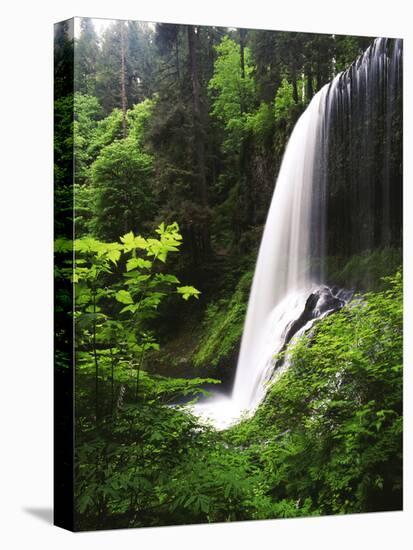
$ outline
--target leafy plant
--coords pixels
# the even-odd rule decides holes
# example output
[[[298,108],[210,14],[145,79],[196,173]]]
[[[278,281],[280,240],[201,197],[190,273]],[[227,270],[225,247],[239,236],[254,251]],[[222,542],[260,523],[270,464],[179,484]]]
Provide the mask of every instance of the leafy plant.
[[[291,115],[291,111],[295,106],[295,102],[293,96],[293,86],[284,78],[281,85],[278,89],[275,97],[274,106],[274,114],[276,122],[284,121],[289,119]]]
[[[203,336],[198,348],[195,352],[193,359],[194,365],[198,367],[207,365],[211,366],[224,365],[229,359],[230,355],[236,351],[241,339],[246,312],[249,293],[252,276],[252,272],[247,272],[241,279],[230,299],[223,299],[209,304],[205,315]]]
[[[218,55],[214,65],[214,74],[209,82],[208,87],[212,100],[212,114],[225,125],[227,140],[225,147],[230,148],[239,147],[246,126],[247,114],[252,108],[254,101],[254,90],[253,67],[250,61],[250,54],[249,49],[245,47],[244,58],[244,74],[242,74],[240,46],[232,39],[225,36],[216,48]]]
[[[317,325],[311,337],[302,337],[289,352],[291,366],[271,387],[264,403],[253,418],[230,430],[228,435],[233,445],[242,445],[252,461],[261,464],[265,492],[278,507],[282,498],[297,503],[297,509],[306,501],[306,513],[324,514],[401,509],[402,435],[402,278],[400,272],[385,280],[386,289],[360,296],[339,312],[326,318]]]

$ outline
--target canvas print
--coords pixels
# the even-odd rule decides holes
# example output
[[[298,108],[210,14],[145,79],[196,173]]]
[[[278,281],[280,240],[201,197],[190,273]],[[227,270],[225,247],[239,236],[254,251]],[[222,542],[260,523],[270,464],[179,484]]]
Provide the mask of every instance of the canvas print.
[[[402,510],[402,114],[403,40],[392,37],[350,36],[78,17],[55,25],[55,524],[76,531],[316,516]]]

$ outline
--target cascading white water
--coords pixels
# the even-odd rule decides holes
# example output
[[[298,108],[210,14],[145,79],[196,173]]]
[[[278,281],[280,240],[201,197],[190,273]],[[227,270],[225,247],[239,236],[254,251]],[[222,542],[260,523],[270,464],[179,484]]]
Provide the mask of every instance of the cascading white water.
[[[329,235],[336,249],[349,255],[374,247],[397,243],[400,237],[401,183],[398,134],[392,130],[392,122],[400,108],[402,53],[402,41],[378,38],[351,66],[318,92],[298,121],[289,140],[279,172],[262,239],[251,290],[232,396],[216,396],[198,404],[193,409],[194,413],[211,421],[218,428],[224,428],[239,418],[243,412],[252,413],[265,396],[269,380],[274,379],[275,355],[284,349],[288,342],[310,328],[314,321],[341,307],[349,297],[349,293],[332,291],[322,285],[324,281],[323,264],[326,255],[325,232],[327,207],[332,210],[336,227]]]
[[[324,87],[314,98],[297,123],[288,143],[280,170],[262,238],[251,291],[233,392],[231,399],[239,410],[254,409],[264,395],[263,382],[267,379],[265,366],[270,358],[281,349],[284,341],[283,336],[284,330],[288,324],[298,318],[313,287],[322,283],[321,263],[316,270],[312,264],[312,241],[314,237],[313,215],[315,207],[314,198],[320,194],[314,189],[315,173],[318,168],[318,156],[322,148],[322,119],[326,89]],[[319,226],[317,233],[322,232],[323,228]]]
[[[231,397],[219,396],[195,406],[195,413],[210,419],[217,427],[224,427],[240,416],[241,412],[254,410],[265,395],[265,387],[272,370],[274,355],[280,351],[285,339],[285,331],[289,324],[298,318],[312,289],[321,283],[321,264],[316,269],[312,263],[314,231],[319,233],[324,230],[319,223],[315,229],[314,215],[319,216],[315,202],[320,195],[319,189],[314,189],[315,172],[318,168],[318,156],[322,148],[322,114],[327,86],[316,94],[294,128],[286,149],[275,188],[262,239],[251,290],[233,391]],[[323,242],[322,235],[317,233],[317,243]]]

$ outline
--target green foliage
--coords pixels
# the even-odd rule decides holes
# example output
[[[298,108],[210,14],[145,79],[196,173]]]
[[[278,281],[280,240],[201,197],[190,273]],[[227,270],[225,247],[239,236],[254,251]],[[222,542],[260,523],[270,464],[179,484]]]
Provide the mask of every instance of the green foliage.
[[[227,449],[217,437],[207,433],[209,439],[204,438],[203,450],[195,449],[196,453],[192,452],[188,458],[177,471],[176,479],[173,485],[173,499],[171,503],[172,511],[185,514],[189,522],[207,522],[244,520],[252,517],[254,498],[257,492],[257,484],[259,480],[254,467],[235,449]]]
[[[96,97],[84,95],[78,92],[74,96],[74,145],[75,175],[76,183],[79,184],[85,183],[88,178],[88,171],[93,158],[93,150],[91,144],[95,137],[98,121],[101,116],[101,108]]]
[[[247,122],[247,127],[252,133],[258,144],[262,146],[269,142],[273,136],[274,128],[274,114],[272,105],[265,102],[261,102],[260,106],[254,114],[248,115]]]
[[[87,529],[305,516],[401,508],[401,276],[379,282],[380,277],[394,272],[400,261],[400,250],[375,250],[353,258],[329,257],[328,273],[332,283],[378,291],[358,297],[348,307],[317,324],[310,336],[299,341],[289,356],[290,366],[273,385],[256,415],[225,432],[216,432],[198,422],[185,405],[203,395],[216,380],[195,378],[189,367],[216,368],[223,380],[230,378],[243,328],[251,277],[248,252],[257,248],[277,171],[294,123],[313,94],[338,71],[350,65],[369,38],[197,28],[192,37],[195,71],[186,26],[160,24],[154,28],[134,22],[112,24],[97,38],[91,20],[83,19],[75,57],[75,95],[70,87],[55,103],[56,204],[61,215],[72,212],[73,146],[75,151],[75,257],[71,258],[72,243],[61,238],[56,241],[57,277],[65,282],[57,290],[57,315],[71,308],[69,277],[75,286],[76,374],[76,512],[79,529]],[[158,372],[158,350],[176,332],[189,332],[190,345],[173,347]],[[126,138],[121,107],[121,28],[125,46]],[[170,367],[180,367],[179,378],[154,374]],[[68,67],[73,57],[72,46],[66,39],[62,43]],[[70,218],[68,228],[56,220],[57,235],[71,235]],[[200,172],[205,172],[206,198],[200,201]],[[67,364],[66,351],[57,353],[58,368]],[[190,272],[203,294],[186,282]],[[57,338],[68,339],[60,323]],[[57,85],[63,89],[66,83],[58,74]],[[180,221],[184,240],[174,219]],[[202,327],[197,323],[205,311]]]
[[[207,365],[211,366],[224,365],[231,355],[236,352],[241,340],[252,276],[252,272],[247,272],[241,279],[232,296],[228,299],[223,299],[209,304],[206,312],[202,339],[198,348],[195,352],[193,359],[194,365],[198,367]]]
[[[76,92],[74,99],[74,143],[76,186],[75,192],[76,208],[76,229],[79,236],[92,233],[103,239],[114,239],[120,234],[131,230],[138,231],[142,229],[145,222],[153,217],[154,205],[150,180],[152,176],[153,158],[145,149],[145,135],[154,104],[154,100],[147,100],[132,107],[126,114],[127,138],[123,139],[122,124],[122,112],[117,108],[102,120],[102,110],[96,97],[89,96]]]
[[[102,149],[99,156],[92,166],[92,179],[96,192],[95,219],[96,233],[100,238],[111,239],[130,230],[138,231],[144,228],[144,222],[152,218],[154,210],[154,204],[150,185],[152,174],[152,156],[140,150],[137,142],[132,136],[122,140],[118,140]]]
[[[100,433],[96,434],[92,426],[86,421],[83,425],[77,448],[77,516],[80,529],[107,528],[108,522],[115,527],[162,525],[172,521],[169,512],[170,501],[173,497],[172,488],[174,475],[181,462],[185,459],[189,448],[193,449],[199,447],[202,434],[198,433],[196,422],[193,418],[177,409],[159,405],[149,394],[147,403],[142,403],[139,409],[126,404],[113,421],[103,426]]]
[[[216,48],[218,55],[214,67],[214,74],[209,83],[209,88],[214,98],[212,113],[226,125],[233,119],[238,118],[242,113],[242,106],[247,110],[252,107],[253,102],[254,82],[252,76],[253,68],[250,62],[250,53],[247,47],[245,51],[245,77],[243,78],[241,70],[241,61],[240,46],[233,40],[228,37],[224,37],[221,42]]]
[[[129,233],[120,239],[121,242],[103,243],[91,237],[84,237],[74,242],[75,258],[75,267],[73,271],[70,259],[68,267],[62,270],[61,275],[71,278],[75,284],[75,320],[78,361],[82,369],[91,369],[90,374],[94,373],[97,385],[99,377],[99,361],[105,367],[113,369],[116,363],[120,370],[135,371],[138,386],[144,352],[159,347],[153,335],[147,328],[146,322],[155,315],[160,303],[172,292],[182,296],[186,301],[192,296],[196,297],[201,293],[192,286],[182,287],[176,277],[157,270],[157,263],[164,264],[171,253],[177,252],[182,244],[178,226],[174,223],[168,226],[161,224],[157,230],[158,238],[146,238]],[[58,240],[56,244],[56,252],[64,253],[69,248],[66,240]],[[99,411],[98,397],[96,391],[96,418]]]
[[[182,296],[184,300],[188,300],[190,296],[197,298],[200,293],[198,290],[191,286],[183,286],[177,288],[178,293],[182,294]]]
[[[101,101],[105,114],[110,113],[121,105],[120,93],[121,47],[121,31],[123,26],[124,42],[125,70],[125,89],[128,108],[142,101],[152,94],[158,59],[154,56],[153,39],[153,30],[148,23],[133,21],[123,22],[117,21],[110,24],[100,36],[100,50],[94,67],[95,81],[95,93]]]
[[[266,399],[254,418],[234,428],[229,435],[233,444],[245,446],[251,460],[260,462],[267,494],[277,501],[286,498],[301,505],[304,501],[308,513],[323,514],[401,509],[402,434],[402,280],[400,272],[386,280],[386,289],[376,293],[369,293],[356,299],[340,311],[319,323],[311,337],[304,336],[289,352],[290,366],[272,386]]]
[[[274,108],[274,114],[276,122],[284,121],[288,119],[291,115],[291,111],[295,106],[295,102],[293,96],[293,86],[284,78],[281,85],[278,89],[275,97]]]
[[[80,184],[75,183],[73,187],[73,193],[75,234],[77,238],[90,234],[92,229],[93,219],[93,209],[95,198],[95,190],[88,183]]]
[[[103,148],[109,145],[115,141],[122,138],[122,114],[120,109],[115,108],[110,114],[98,122],[94,136],[89,145],[91,157],[94,161],[95,160]]]
[[[155,104],[155,100],[146,99],[130,108],[127,112],[126,119],[130,137],[135,139],[139,147],[143,147],[146,133],[147,133],[148,125]]]
[[[372,43],[368,37],[359,37],[340,35],[334,35],[335,49],[335,53],[334,57],[335,61],[335,68],[337,72],[345,70],[351,63],[354,60]]]
[[[253,67],[251,63],[249,49],[245,47],[244,56],[244,75],[242,75],[240,46],[233,40],[226,36],[216,48],[218,55],[214,65],[214,74],[209,82],[208,87],[212,100],[212,115],[218,119],[224,126],[227,134],[227,141],[225,146],[230,148],[239,147],[245,128],[247,118],[246,114],[251,110],[254,104],[254,92]]]
[[[100,54],[98,39],[92,20],[89,18],[80,18],[80,25],[81,30],[79,38],[75,39],[75,48],[74,83],[76,92],[88,95],[94,95],[96,91],[96,69]]]
[[[74,242],[74,270],[70,258],[57,276],[71,278],[75,284],[76,372],[76,482],[77,524],[80,529],[105,527],[108,520],[115,526],[159,524],[166,523],[163,517],[176,495],[173,475],[190,452],[198,448],[204,435],[193,417],[179,408],[164,405],[183,397],[205,394],[202,384],[218,383],[214,380],[167,379],[159,376],[149,376],[143,369],[143,358],[146,351],[160,349],[155,337],[147,328],[147,320],[154,316],[162,300],[173,292],[187,300],[201,293],[192,286],[181,286],[178,278],[159,269],[171,254],[179,251],[182,241],[177,223],[166,226],[162,223],[156,230],[157,236],[148,238],[130,233],[124,235],[119,242],[104,243],[91,237],[84,237]],[[60,238],[55,244],[56,254],[70,253],[72,244]]]
[[[61,187],[65,185],[71,185],[73,176],[73,114],[74,102],[73,93],[69,95],[57,98],[54,103],[54,178],[56,187]]]
[[[79,158],[76,170],[77,178],[83,175],[83,164],[86,164],[89,168],[106,146],[110,145],[115,141],[123,138],[122,127],[122,113],[120,109],[116,108],[108,115],[102,119],[102,110],[96,97],[75,93],[75,158]],[[140,103],[135,104],[126,112],[126,121],[128,136],[135,141],[139,149],[143,149],[149,119],[151,115],[155,100],[146,99]]]
[[[327,257],[327,268],[328,278],[335,284],[345,287],[350,287],[360,290],[380,290],[383,286],[385,280],[384,277],[389,276],[398,268],[402,261],[402,253],[401,249],[390,247],[380,249],[376,249],[372,251],[366,251],[361,254],[354,255],[349,258],[344,257],[332,256]]]

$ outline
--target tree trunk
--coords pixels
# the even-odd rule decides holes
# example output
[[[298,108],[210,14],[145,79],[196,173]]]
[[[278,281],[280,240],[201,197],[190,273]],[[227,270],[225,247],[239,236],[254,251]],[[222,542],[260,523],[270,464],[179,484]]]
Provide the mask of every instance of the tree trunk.
[[[121,37],[120,35],[121,51],[121,59],[120,82],[121,105],[122,113],[122,132],[124,138],[127,136],[126,121],[127,99],[126,97],[125,72],[125,33],[124,24],[122,21],[120,24]]]
[[[318,92],[321,88],[323,84],[323,79],[322,75],[321,64],[319,63],[317,64],[316,79],[316,91]]]
[[[311,67],[308,67],[306,71],[307,89],[307,97],[310,102],[314,94],[313,82],[313,78],[312,71]]]
[[[293,91],[293,99],[296,104],[299,101],[298,92],[297,77],[295,69],[294,69],[291,76]]]
[[[192,84],[192,96],[193,104],[195,149],[198,172],[198,185],[201,204],[206,207],[208,203],[207,192],[205,162],[205,148],[203,135],[201,109],[200,96],[200,91],[197,60],[196,45],[198,38],[195,32],[195,27],[188,25],[187,29],[189,56],[189,67]]]

